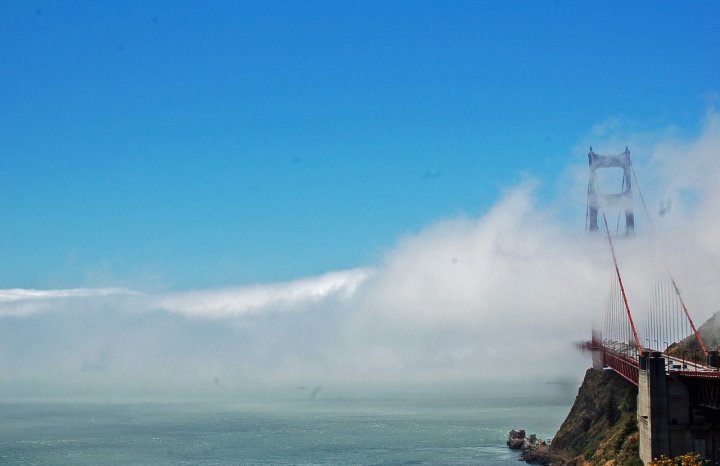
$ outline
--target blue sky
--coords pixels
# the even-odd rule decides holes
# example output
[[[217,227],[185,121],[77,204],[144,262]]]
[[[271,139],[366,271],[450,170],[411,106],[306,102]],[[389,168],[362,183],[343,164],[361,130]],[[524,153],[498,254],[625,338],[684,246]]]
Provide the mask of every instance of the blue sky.
[[[585,153],[575,151],[594,125],[613,119],[638,132],[675,126],[684,135],[700,132],[703,113],[717,95],[720,79],[719,2],[610,2],[5,2],[0,10],[0,288],[52,288],[118,285],[180,289],[273,282],[374,264],[402,236],[457,214],[480,215],[527,172],[541,180],[543,198],[554,196],[553,186],[567,163],[584,163]]]

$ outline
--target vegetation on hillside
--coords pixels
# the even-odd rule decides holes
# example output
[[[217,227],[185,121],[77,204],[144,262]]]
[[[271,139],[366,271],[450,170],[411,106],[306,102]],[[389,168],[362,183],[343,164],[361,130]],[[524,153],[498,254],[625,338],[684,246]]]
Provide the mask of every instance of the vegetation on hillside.
[[[648,466],[703,466],[708,464],[709,462],[696,453],[688,453],[677,457],[669,458],[663,455],[658,459],[651,462]]]
[[[636,416],[636,408],[637,388],[612,371],[597,371],[589,368],[570,412],[551,444],[551,452],[578,459],[578,463],[597,465],[613,464],[629,466],[642,466],[638,451],[638,435]]]
[[[691,360],[696,359],[700,362],[706,362],[700,346],[694,335],[690,335],[678,343],[674,343],[668,347],[666,352],[676,357]],[[718,349],[720,346],[720,312],[716,312],[712,317],[698,328],[698,332],[700,335],[708,350]]]
[[[560,428],[550,447],[550,453],[566,458],[574,458],[569,464],[603,466],[613,465],[620,466],[642,466],[638,448],[639,436],[636,417],[637,387],[627,381],[613,371],[608,370],[600,371],[589,369],[586,374],[570,412]],[[720,312],[717,312],[706,322],[697,329],[709,349],[717,349],[720,345]],[[682,341],[671,345],[667,352],[676,356],[691,359],[693,352],[701,362],[704,358],[695,337],[691,336]],[[693,452],[673,458],[662,457],[649,464],[651,466],[700,466],[708,463]]]

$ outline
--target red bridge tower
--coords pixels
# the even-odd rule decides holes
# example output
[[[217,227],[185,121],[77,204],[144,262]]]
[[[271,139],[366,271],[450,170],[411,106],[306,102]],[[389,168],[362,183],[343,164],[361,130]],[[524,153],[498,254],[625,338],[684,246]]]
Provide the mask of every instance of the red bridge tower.
[[[631,175],[631,167],[630,152],[627,147],[623,153],[616,155],[601,155],[594,153],[591,147],[588,154],[589,164],[589,175],[587,209],[587,228],[591,231],[597,231],[599,210],[609,207],[621,208],[625,212],[625,235],[632,235],[634,231],[634,220]],[[599,168],[621,168],[623,172],[622,187],[619,193],[602,193],[598,192],[596,173]]]

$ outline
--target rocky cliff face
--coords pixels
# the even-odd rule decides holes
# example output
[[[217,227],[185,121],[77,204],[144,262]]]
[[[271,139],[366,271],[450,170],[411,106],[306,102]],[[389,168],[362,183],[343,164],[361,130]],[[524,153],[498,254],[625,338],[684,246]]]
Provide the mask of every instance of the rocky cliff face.
[[[549,448],[549,454],[536,461],[542,464],[564,464],[568,465],[637,466],[642,465],[638,452],[638,435],[636,416],[637,388],[611,370],[599,371],[588,369],[572,408]],[[720,312],[716,312],[709,320],[699,327],[698,331],[709,349],[717,349],[720,345]],[[693,335],[680,342],[673,344],[666,351],[679,357],[690,356],[694,351],[700,359],[699,345]]]
[[[638,434],[636,418],[636,410],[637,388],[612,371],[598,371],[589,369],[586,374],[570,412],[560,428],[550,447],[550,453],[573,460],[568,464],[585,465],[604,465],[643,466],[638,454]]]

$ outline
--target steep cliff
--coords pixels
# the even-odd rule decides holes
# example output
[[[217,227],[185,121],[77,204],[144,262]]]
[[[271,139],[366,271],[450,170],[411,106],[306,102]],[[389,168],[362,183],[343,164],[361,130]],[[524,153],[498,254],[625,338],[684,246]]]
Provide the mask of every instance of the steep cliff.
[[[642,466],[638,451],[638,435],[636,416],[637,388],[611,370],[600,371],[589,369],[586,374],[570,412],[560,428],[549,449],[550,455],[543,455],[542,450],[538,456],[538,462],[549,461],[559,465],[558,458],[563,458],[567,465]],[[698,331],[709,349],[717,349],[720,345],[720,312],[716,312],[709,320],[699,327]],[[672,344],[666,352],[680,358],[690,359],[694,356],[705,363],[698,343],[693,335],[680,342]]]
[[[570,412],[560,428],[550,447],[550,452],[568,458],[574,458],[573,464],[582,465],[618,465],[629,466],[642,465],[638,452],[638,433],[636,419],[636,410],[637,388],[612,371],[598,371],[589,369],[586,374]]]

